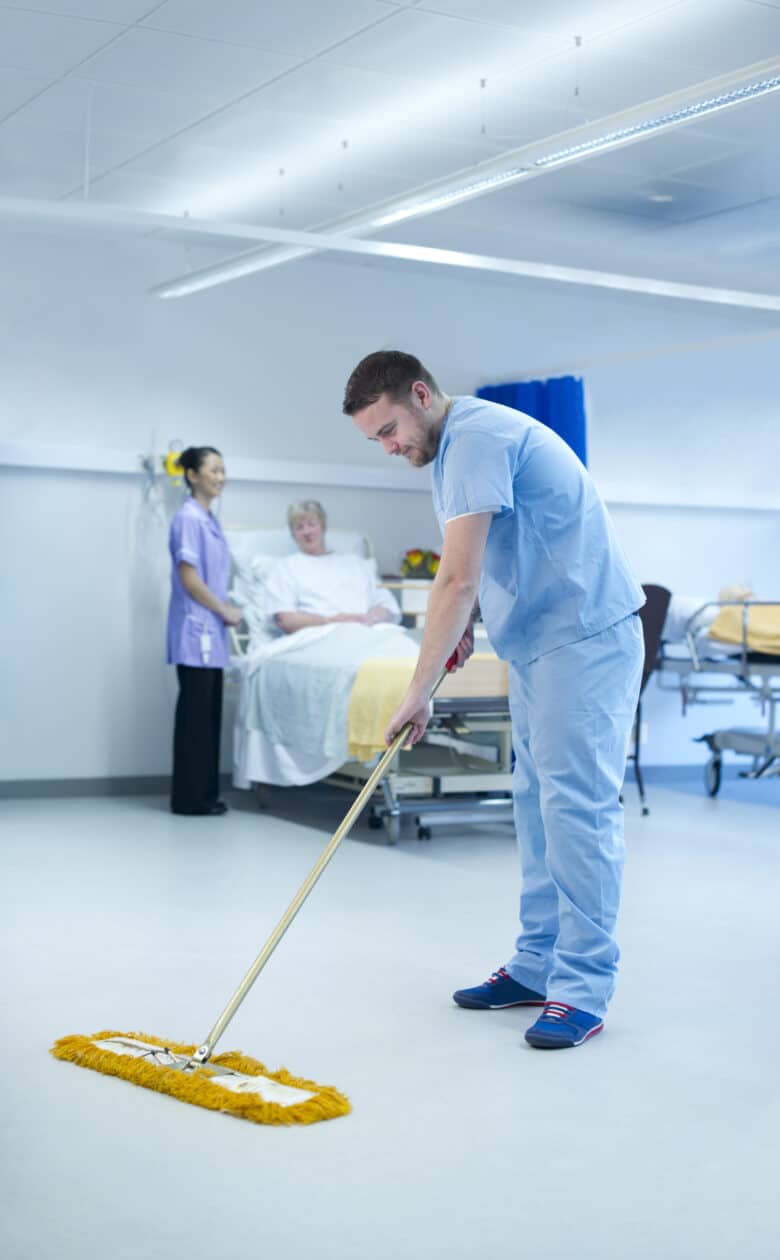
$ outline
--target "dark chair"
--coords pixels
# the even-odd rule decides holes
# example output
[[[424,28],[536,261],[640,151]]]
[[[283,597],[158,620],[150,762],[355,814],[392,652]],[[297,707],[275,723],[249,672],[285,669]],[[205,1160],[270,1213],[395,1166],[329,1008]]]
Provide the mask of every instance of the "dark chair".
[[[658,663],[662,632],[672,593],[664,587],[646,583],[643,587],[646,597],[646,604],[638,611],[642,626],[645,650],[645,658],[638,702],[631,742],[632,751],[628,752],[628,761],[633,762],[643,816],[649,815],[649,809],[646,800],[640,764],[640,752],[642,696],[647,683]]]

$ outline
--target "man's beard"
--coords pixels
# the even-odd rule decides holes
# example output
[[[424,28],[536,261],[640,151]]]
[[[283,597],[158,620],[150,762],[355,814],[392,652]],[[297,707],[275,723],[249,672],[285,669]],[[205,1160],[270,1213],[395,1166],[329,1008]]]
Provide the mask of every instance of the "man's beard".
[[[428,465],[435,457],[441,435],[435,431],[433,427],[427,427],[424,421],[420,420],[420,429],[414,440],[412,453],[416,457],[407,460],[416,467],[422,467]]]

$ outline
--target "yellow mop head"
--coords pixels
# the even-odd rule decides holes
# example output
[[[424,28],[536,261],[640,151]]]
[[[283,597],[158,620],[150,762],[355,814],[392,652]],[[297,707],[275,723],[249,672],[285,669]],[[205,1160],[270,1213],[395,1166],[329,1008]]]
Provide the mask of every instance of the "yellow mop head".
[[[89,1036],[73,1035],[60,1038],[50,1050],[54,1056],[171,1096],[194,1105],[230,1114],[260,1124],[308,1124],[348,1114],[351,1110],[350,1101],[333,1087],[294,1077],[284,1067],[272,1073],[261,1063],[238,1052],[222,1053],[204,1065],[184,1070],[197,1047],[158,1039],[145,1034],[104,1031]]]
[[[104,1031],[88,1036],[74,1035],[60,1038],[50,1050],[55,1057],[155,1090],[191,1104],[227,1113],[261,1124],[307,1124],[347,1114],[352,1110],[348,1099],[331,1086],[321,1086],[311,1081],[294,1077],[283,1068],[271,1073],[263,1064],[238,1052],[209,1055],[335,852],[412,729],[408,723],[402,727],[371,772],[362,789],[201,1047],[163,1041],[145,1034]],[[434,693],[456,661],[453,654],[435,685]]]

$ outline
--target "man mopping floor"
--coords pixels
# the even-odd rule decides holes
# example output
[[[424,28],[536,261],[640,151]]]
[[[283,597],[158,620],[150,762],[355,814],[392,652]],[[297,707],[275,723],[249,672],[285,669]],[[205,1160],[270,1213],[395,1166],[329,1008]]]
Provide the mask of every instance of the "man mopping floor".
[[[524,1036],[531,1047],[564,1048],[579,1045],[599,1032],[614,988],[619,952],[614,935],[620,896],[624,853],[621,793],[627,747],[638,698],[644,651],[638,611],[645,595],[631,574],[602,501],[581,461],[551,429],[518,411],[472,397],[448,398],[416,357],[398,351],[381,351],[361,360],[348,380],[343,408],[366,439],[379,442],[388,455],[403,455],[414,467],[432,465],[434,507],[443,536],[440,565],[430,593],[418,666],[406,696],[387,727],[388,741],[409,721],[412,744],[421,738],[428,721],[431,692],[446,660],[454,651],[462,665],[473,650],[473,621],[480,613],[496,653],[508,662],[514,755],[513,795],[522,870],[521,928],[512,957],[483,984],[454,993],[458,1005],[476,1010],[535,1005],[543,1010]]]

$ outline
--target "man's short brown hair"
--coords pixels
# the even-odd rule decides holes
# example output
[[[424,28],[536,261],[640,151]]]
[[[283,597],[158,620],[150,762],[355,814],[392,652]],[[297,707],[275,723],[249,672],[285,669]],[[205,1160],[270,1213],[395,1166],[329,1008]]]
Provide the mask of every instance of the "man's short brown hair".
[[[351,416],[371,405],[386,393],[393,402],[404,403],[413,383],[419,380],[426,384],[433,394],[440,395],[441,391],[432,375],[415,356],[399,351],[377,351],[365,357],[352,372],[347,383],[343,405],[343,412]]]

